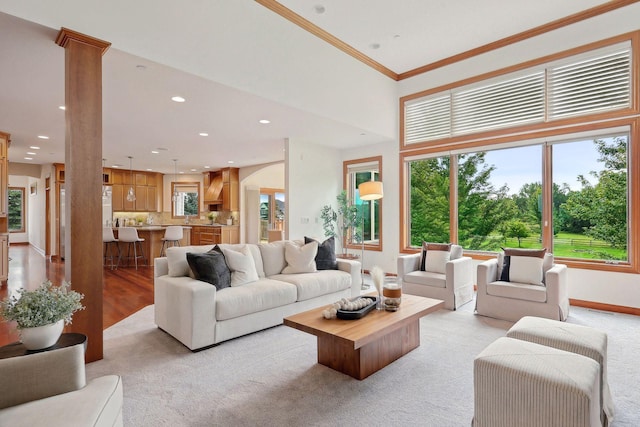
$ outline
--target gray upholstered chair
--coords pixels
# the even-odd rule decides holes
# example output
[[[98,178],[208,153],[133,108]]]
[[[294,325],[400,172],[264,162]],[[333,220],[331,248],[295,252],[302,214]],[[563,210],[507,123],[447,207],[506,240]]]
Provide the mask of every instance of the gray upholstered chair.
[[[474,271],[472,258],[463,256],[462,247],[458,245],[451,245],[448,260],[443,260],[432,268],[427,263],[425,270],[421,270],[421,253],[399,256],[397,260],[397,269],[398,277],[402,279],[402,285],[404,293],[443,300],[445,309],[454,310],[473,299],[473,285]]]
[[[94,379],[87,384],[85,374],[84,349],[83,343],[70,347],[0,360],[0,426],[47,426],[122,426],[123,387],[121,377],[113,374]]]
[[[527,277],[532,275],[531,271],[524,272],[522,267],[515,266],[511,255],[509,278],[501,273],[505,266],[503,259],[511,252],[500,253],[497,259],[490,259],[479,264],[477,268],[477,283],[476,312],[481,315],[515,322],[525,316],[535,316],[564,321],[569,313],[569,305],[567,275],[567,266],[563,264],[554,264],[553,254],[547,254],[540,260],[541,266],[535,277]],[[513,250],[515,254],[524,253],[524,250]],[[527,266],[524,270],[530,270]]]

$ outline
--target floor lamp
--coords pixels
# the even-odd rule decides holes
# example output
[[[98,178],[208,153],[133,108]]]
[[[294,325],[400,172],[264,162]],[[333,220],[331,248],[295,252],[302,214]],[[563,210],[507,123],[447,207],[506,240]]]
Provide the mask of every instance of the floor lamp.
[[[372,201],[382,199],[383,195],[383,183],[380,181],[368,181],[362,183],[358,186],[359,196],[362,201]],[[361,232],[362,234],[361,239],[362,245],[361,264],[361,278],[362,282],[361,287],[363,289],[368,289],[368,286],[365,286],[364,281],[364,205],[363,203],[362,216],[362,228]]]

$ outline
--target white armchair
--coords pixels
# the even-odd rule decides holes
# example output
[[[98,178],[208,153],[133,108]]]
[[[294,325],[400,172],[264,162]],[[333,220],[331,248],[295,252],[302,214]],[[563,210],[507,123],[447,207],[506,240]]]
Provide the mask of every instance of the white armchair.
[[[70,347],[0,360],[0,426],[7,426],[51,427],[64,426],[122,426],[123,391],[121,378],[116,375],[109,375],[94,379],[86,384],[83,343]]]
[[[397,269],[398,277],[402,279],[403,292],[410,294],[443,300],[445,309],[454,310],[472,300],[474,290],[473,285],[473,262],[471,258],[462,256],[462,248],[458,245],[451,245],[450,260],[445,263],[444,273],[433,271],[421,271],[421,254],[402,255],[397,258]]]
[[[476,312],[481,315],[515,322],[525,316],[534,316],[564,321],[569,313],[569,305],[567,275],[567,266],[563,264],[553,264],[553,254],[547,254],[545,258],[541,273],[544,277],[544,283],[538,284],[533,284],[514,281],[506,281],[500,280],[498,259],[491,259],[479,264],[477,268],[477,281]]]

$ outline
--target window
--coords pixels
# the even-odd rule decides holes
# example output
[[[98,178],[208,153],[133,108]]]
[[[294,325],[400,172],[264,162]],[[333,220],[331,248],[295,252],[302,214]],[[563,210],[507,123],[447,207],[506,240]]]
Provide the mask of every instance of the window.
[[[420,247],[423,241],[439,243],[450,242],[450,156],[445,156],[416,160],[409,163],[409,186],[410,210],[410,238],[411,246]]]
[[[8,226],[9,232],[25,232],[25,224],[24,220],[25,208],[25,188],[19,187],[9,187],[8,192]]]
[[[586,118],[609,112],[620,112],[633,109],[632,93],[632,45],[636,40],[628,35],[609,40],[610,45],[605,47],[600,43],[584,47],[582,53],[571,52],[540,59],[536,65],[524,64],[469,80],[401,98],[401,109],[402,147],[410,148],[435,141],[448,142],[462,140],[466,135],[491,131],[504,134],[511,129],[534,124],[540,127],[552,123],[557,124],[579,117]]]
[[[605,260],[609,262],[628,262],[627,250],[629,237],[628,204],[628,133],[613,135],[553,144],[553,241],[554,253],[558,256],[583,259]]]
[[[358,186],[363,182],[372,181],[382,181],[382,156],[367,158],[346,161],[343,163],[344,175],[344,184],[348,199],[358,207],[358,213],[360,221],[360,226],[355,229],[348,238],[348,247],[355,248],[362,248],[363,243],[366,249],[371,250],[382,250],[382,241],[381,237],[382,223],[382,199],[376,200],[361,200],[359,196]]]
[[[261,241],[268,242],[268,231],[271,230],[285,231],[285,193],[283,189],[261,188],[260,191],[260,220],[261,226],[260,231]]]
[[[200,187],[200,183],[196,182],[171,182],[172,206],[172,218],[195,217],[199,216]]]
[[[543,138],[528,140],[514,140],[506,144],[496,144],[454,153],[404,157],[408,177],[407,194],[410,219],[410,231],[405,241],[413,248],[419,247],[423,240],[437,242],[457,241],[465,250],[484,251],[499,251],[501,247],[546,248],[565,264],[598,269],[636,269],[637,265],[629,255],[629,245],[639,246],[631,233],[634,207],[630,194],[630,174],[634,171],[632,159],[640,157],[633,149],[631,128],[637,131],[640,120],[634,120],[630,126],[584,130],[594,125],[573,128],[574,132],[555,130]]]

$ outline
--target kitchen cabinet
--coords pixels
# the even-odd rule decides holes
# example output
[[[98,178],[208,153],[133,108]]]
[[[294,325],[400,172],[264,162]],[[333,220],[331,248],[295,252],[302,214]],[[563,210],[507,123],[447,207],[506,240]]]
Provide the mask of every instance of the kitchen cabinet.
[[[119,211],[124,211],[124,189],[123,191],[124,186],[121,184],[112,184],[112,209],[114,212]]]
[[[239,211],[239,168],[225,168],[221,170],[205,173],[204,183],[205,187],[204,202],[211,211]]]
[[[223,243],[230,244],[234,244],[239,243],[239,226],[192,226],[191,237],[191,245],[210,245]]]

